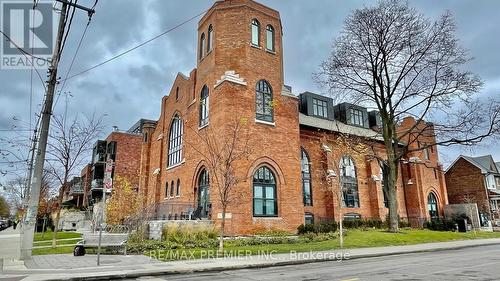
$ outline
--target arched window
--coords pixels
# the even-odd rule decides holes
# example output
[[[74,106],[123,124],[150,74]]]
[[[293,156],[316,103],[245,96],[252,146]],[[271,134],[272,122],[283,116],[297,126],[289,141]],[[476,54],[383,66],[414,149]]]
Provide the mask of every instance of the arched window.
[[[174,195],[174,191],[175,187],[173,179],[171,182],[170,193],[170,197],[173,197]]]
[[[173,119],[170,129],[169,136],[168,162],[169,167],[176,164],[180,163],[182,160],[183,135],[183,122],[181,118],[176,114]]]
[[[388,208],[388,198],[387,194],[388,190],[388,180],[387,182],[388,176],[388,165],[384,162],[380,162],[380,177],[382,189],[384,203],[384,207]]]
[[[210,194],[209,190],[210,190],[209,186],[210,182],[208,170],[204,169],[200,172],[198,179],[198,209],[200,216],[204,218],[208,217],[209,207]]]
[[[305,206],[312,206],[312,197],[310,167],[310,161],[307,153],[302,147],[301,152],[301,165],[302,177],[303,197],[303,201]]]
[[[208,53],[212,50],[213,46],[213,27],[211,24],[208,29],[208,31],[207,36],[208,34],[207,41],[207,53]]]
[[[359,203],[358,186],[357,182],[356,169],[353,159],[349,156],[345,156],[341,158],[340,169],[340,179],[343,197],[343,203],[344,207],[354,208],[358,208],[360,206]]]
[[[165,187],[165,198],[168,198],[168,182],[166,182]]]
[[[257,217],[260,216],[277,216],[278,212],[277,208],[276,189],[276,184],[274,175],[272,171],[266,166],[261,166],[255,173],[253,179],[253,215]]]
[[[176,196],[180,196],[180,179],[177,180],[176,192]]]
[[[200,98],[199,119],[199,126],[201,127],[207,125],[209,120],[208,115],[209,117],[209,91],[207,86],[205,84],[202,89]]]
[[[269,122],[273,122],[273,108],[272,104],[273,100],[273,95],[271,87],[268,82],[264,80],[260,80],[256,86],[256,119]]]
[[[260,46],[260,39],[259,41],[260,35],[260,24],[258,20],[257,19],[253,19],[251,25],[251,43],[256,46]]]
[[[177,87],[176,90],[176,101],[180,100],[179,99],[179,87]]]
[[[437,198],[433,192],[430,192],[428,196],[428,208],[429,214],[431,219],[435,219],[439,217],[438,212]]]
[[[275,32],[273,26],[269,25],[267,25],[266,30],[266,49],[270,51],[275,51],[275,43],[274,45],[275,37]]]
[[[200,38],[199,54],[199,58],[200,60],[202,59],[204,55],[205,43],[205,35],[203,32]]]

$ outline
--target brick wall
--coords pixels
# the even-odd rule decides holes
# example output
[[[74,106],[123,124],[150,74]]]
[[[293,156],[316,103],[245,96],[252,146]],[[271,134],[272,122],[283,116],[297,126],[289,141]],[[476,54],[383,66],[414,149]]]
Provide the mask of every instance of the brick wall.
[[[121,177],[129,181],[133,188],[139,188],[139,173],[141,154],[142,135],[134,134],[123,132],[113,132],[105,139],[108,143],[112,141],[116,141],[116,155],[113,176],[114,178]]]
[[[487,190],[484,181],[484,177],[480,169],[461,157],[447,172],[445,175],[448,197],[450,204],[477,203],[479,212],[490,213],[489,200],[488,201]]]

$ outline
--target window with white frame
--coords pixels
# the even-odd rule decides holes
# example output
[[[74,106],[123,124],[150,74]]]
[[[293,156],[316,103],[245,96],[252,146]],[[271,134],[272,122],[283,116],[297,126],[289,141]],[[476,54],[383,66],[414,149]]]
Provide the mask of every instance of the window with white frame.
[[[169,167],[179,163],[182,161],[183,136],[183,122],[181,118],[176,114],[173,119],[171,125],[169,135],[168,158],[168,162],[167,166]],[[173,186],[170,187],[173,189]]]

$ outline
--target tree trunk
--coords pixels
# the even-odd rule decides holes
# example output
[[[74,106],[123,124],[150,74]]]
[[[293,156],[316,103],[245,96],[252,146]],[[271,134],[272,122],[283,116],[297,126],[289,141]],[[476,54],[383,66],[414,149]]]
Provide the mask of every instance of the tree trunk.
[[[224,249],[224,241],[223,241],[225,229],[226,210],[226,206],[223,206],[222,213],[222,218],[220,230],[219,250],[220,251],[218,252],[222,254]]]
[[[58,198],[57,210],[56,217],[54,221],[54,230],[52,236],[52,248],[56,248],[56,244],[58,228],[60,217],[61,210],[62,206],[62,201],[64,194],[65,188],[67,184],[66,181],[62,186],[59,193]]]
[[[389,210],[389,231],[395,233],[399,232],[399,221],[398,206],[397,193],[397,189],[396,185],[398,176],[398,164],[394,161],[389,161],[388,176],[389,174],[388,183],[388,193],[387,191]]]

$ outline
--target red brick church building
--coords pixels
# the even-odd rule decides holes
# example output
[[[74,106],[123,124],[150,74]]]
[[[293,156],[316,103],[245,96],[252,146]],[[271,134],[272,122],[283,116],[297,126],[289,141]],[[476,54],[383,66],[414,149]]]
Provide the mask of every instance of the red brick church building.
[[[197,66],[188,75],[178,74],[168,95],[161,99],[161,114],[157,122],[144,123],[142,130],[144,135],[142,143],[139,190],[145,197],[145,205],[154,207],[154,216],[160,219],[185,219],[189,214],[219,222],[221,210],[211,183],[212,179],[202,157],[192,144],[204,145],[198,140],[199,133],[210,129],[223,135],[228,133],[225,125],[238,118],[247,120],[249,139],[256,146],[248,157],[239,161],[235,172],[245,178],[235,189],[241,199],[227,208],[227,229],[229,234],[249,234],[268,229],[295,231],[299,225],[307,222],[337,219],[339,209],[345,218],[378,218],[385,220],[388,212],[384,202],[383,175],[379,162],[362,153],[348,152],[339,148],[338,135],[361,137],[370,140],[364,145],[380,152],[384,148],[375,128],[380,124],[376,113],[359,106],[348,104],[333,105],[333,99],[308,92],[296,95],[284,84],[282,30],[279,12],[251,0],[227,0],[216,2],[199,21],[198,34]],[[432,217],[442,216],[447,197],[442,168],[438,162],[438,154],[436,148],[407,155],[408,159],[419,157],[425,165],[414,164],[410,161],[401,164],[398,183],[398,197],[400,218],[418,224]],[[332,185],[336,188],[343,187],[342,200],[335,200],[328,187]],[[410,118],[402,121],[401,128],[410,127],[415,121]],[[434,135],[426,136],[425,142],[433,142]],[[334,177],[333,181],[326,180],[328,176]]]

